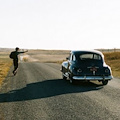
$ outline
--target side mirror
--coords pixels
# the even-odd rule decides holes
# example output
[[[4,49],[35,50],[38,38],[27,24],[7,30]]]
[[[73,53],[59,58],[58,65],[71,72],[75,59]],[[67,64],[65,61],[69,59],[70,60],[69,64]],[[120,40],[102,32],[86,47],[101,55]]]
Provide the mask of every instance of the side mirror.
[[[66,60],[69,60],[69,57],[66,57]]]

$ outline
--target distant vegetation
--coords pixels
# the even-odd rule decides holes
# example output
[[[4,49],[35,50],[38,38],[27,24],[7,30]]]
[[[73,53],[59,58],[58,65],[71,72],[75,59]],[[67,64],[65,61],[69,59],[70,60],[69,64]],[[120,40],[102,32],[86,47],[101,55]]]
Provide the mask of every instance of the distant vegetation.
[[[105,52],[104,54],[103,52],[105,59],[106,63],[111,67],[112,71],[114,77],[120,77],[120,52]]]

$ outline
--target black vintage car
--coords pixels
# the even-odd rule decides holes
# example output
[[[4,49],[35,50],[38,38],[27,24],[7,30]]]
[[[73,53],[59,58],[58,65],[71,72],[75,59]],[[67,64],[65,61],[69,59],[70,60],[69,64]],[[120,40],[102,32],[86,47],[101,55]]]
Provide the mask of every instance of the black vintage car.
[[[104,55],[100,52],[96,50],[89,51],[87,50],[83,50],[79,51],[71,51],[69,56],[66,61],[62,63],[62,67],[61,70],[63,79],[69,79],[70,81],[70,83],[75,83],[75,81],[91,81],[98,80],[98,81],[103,83],[103,85],[107,85],[108,81],[112,79],[113,78],[111,72],[111,68],[107,65],[106,64],[104,60]]]

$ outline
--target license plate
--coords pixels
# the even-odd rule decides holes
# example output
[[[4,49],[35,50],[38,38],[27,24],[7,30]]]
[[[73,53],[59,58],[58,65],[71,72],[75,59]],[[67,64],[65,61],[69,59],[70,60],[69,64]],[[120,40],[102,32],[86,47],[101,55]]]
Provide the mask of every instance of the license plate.
[[[97,68],[91,68],[90,71],[97,71]]]

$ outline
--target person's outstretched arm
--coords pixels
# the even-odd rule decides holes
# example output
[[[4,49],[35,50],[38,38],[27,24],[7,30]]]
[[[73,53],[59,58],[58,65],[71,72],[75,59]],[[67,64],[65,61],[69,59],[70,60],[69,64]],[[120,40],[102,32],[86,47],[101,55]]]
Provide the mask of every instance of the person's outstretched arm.
[[[27,50],[25,51],[23,52],[25,53],[29,51]]]
[[[19,52],[18,51],[19,54],[28,52],[28,50],[25,51]]]

